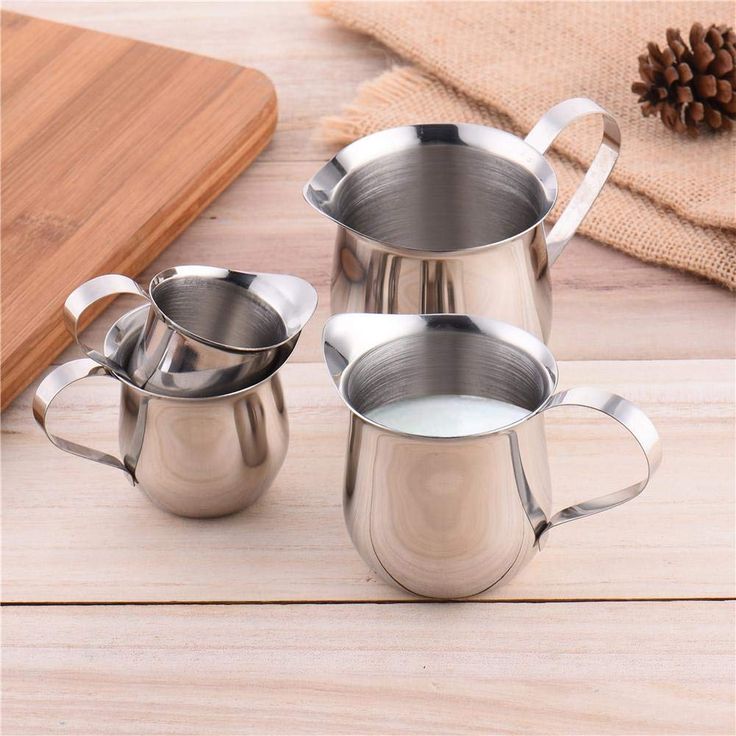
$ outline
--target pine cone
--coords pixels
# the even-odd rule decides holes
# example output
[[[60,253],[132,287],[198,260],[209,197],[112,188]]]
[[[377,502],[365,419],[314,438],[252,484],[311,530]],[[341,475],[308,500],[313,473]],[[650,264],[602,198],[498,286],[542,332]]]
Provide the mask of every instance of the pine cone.
[[[639,72],[642,82],[633,82],[631,90],[638,95],[644,117],[659,114],[664,125],[669,129],[697,137],[700,128],[732,131],[736,118],[736,32],[725,25],[711,25],[707,30],[699,23],[694,23],[689,35],[690,47],[685,44],[678,30],[669,28],[666,32],[667,46],[662,50],[653,41],[648,44],[648,53],[639,56]]]

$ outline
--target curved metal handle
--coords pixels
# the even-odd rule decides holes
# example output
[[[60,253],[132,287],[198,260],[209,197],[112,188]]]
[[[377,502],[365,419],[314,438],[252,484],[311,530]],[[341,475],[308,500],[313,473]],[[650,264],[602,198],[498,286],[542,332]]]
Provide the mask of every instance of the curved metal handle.
[[[588,98],[572,98],[555,105],[539,120],[524,140],[543,155],[562,131],[571,123],[581,118],[594,114],[603,116],[603,131],[601,145],[581,183],[547,237],[548,262],[550,266],[555,262],[587,214],[604,185],[618,158],[621,140],[619,125],[608,112]]]
[[[84,353],[99,364],[127,377],[125,368],[98,351],[93,349],[81,340],[79,336],[79,321],[84,312],[96,302],[107,297],[125,294],[130,294],[144,298],[148,302],[149,298],[145,291],[132,279],[120,274],[108,274],[91,279],[76,288],[67,298],[64,305],[64,321],[67,328]]]
[[[638,496],[643,490],[661,462],[662,454],[660,439],[657,430],[644,412],[634,404],[620,396],[601,389],[586,387],[576,387],[553,396],[544,410],[559,406],[576,406],[594,409],[607,415],[623,426],[634,438],[644,454],[647,464],[646,476],[642,480],[624,488],[563,509],[552,516],[541,532],[538,539],[540,546],[543,538],[551,528],[570,521],[592,515],[613,508]]]
[[[75,382],[91,376],[106,376],[118,381],[108,370],[91,359],[84,358],[71,361],[56,368],[44,378],[35,392],[32,405],[34,418],[44,431],[51,442],[61,450],[83,458],[104,464],[122,471],[131,483],[135,485],[135,480],[132,474],[121,460],[111,455],[76,443],[62,438],[49,432],[46,423],[46,418],[51,405],[58,395],[67,387]]]

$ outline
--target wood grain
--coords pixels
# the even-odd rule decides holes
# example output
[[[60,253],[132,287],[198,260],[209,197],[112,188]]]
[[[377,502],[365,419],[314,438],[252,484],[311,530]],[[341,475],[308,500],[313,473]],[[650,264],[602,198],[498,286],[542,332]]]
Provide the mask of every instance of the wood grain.
[[[567,736],[574,734],[731,734],[734,730],[734,605],[726,602],[650,603],[625,602],[588,604],[480,604],[145,607],[81,607],[10,609],[5,613],[5,670],[4,733],[11,734],[424,734],[535,734]]]
[[[576,236],[555,265],[552,275],[554,312],[550,346],[558,360],[626,360],[736,357],[736,301],[733,294],[685,274],[643,263],[603,245]],[[302,199],[301,188],[319,164],[313,163],[278,163],[268,160],[270,149],[179,238],[174,249],[168,249],[157,262],[166,266],[201,260],[255,270],[288,271],[307,279],[317,287],[321,303],[295,360],[320,361],[319,338],[324,320],[329,316],[329,284],[333,251],[334,225],[314,212]],[[242,202],[252,203],[257,217]],[[149,268],[144,272],[146,277],[156,272]]]
[[[600,244],[576,236],[556,265],[552,274],[554,314],[550,346],[558,360],[612,360],[732,358],[736,356],[736,302],[729,292],[672,270],[650,266]],[[270,146],[242,177],[235,181],[157,260],[142,272],[140,281],[145,282],[162,268],[184,263],[207,263],[245,270],[289,272],[311,281],[319,293],[319,306],[292,359],[304,362],[319,362],[321,330],[330,313],[329,284],[333,251],[334,226],[316,214],[302,199],[301,188],[318,164],[297,162],[291,164],[269,161]],[[89,341],[100,342],[114,317],[135,303],[123,301],[90,327]],[[76,348],[65,352],[61,360],[81,355]]]
[[[348,416],[321,364],[290,364],[284,370],[285,393],[290,412],[291,438],[288,458],[272,489],[253,508],[233,517],[208,521],[181,520],[155,508],[116,471],[57,451],[31,422],[27,394],[5,412],[3,431],[3,565],[5,601],[268,601],[401,600],[407,597],[372,574],[354,550],[345,531],[341,506],[341,488]],[[664,463],[650,487],[638,499],[615,510],[556,529],[544,551],[513,581],[488,595],[503,600],[547,599],[728,597],[734,595],[734,365],[733,361],[597,362],[561,363],[561,387],[587,383],[615,391],[642,405],[663,435]],[[548,413],[547,425],[555,501],[558,508],[635,481],[642,471],[643,460],[627,434],[595,413],[580,409],[557,409]],[[52,430],[84,443],[116,452],[117,390],[110,380],[97,379],[90,385],[80,384],[61,397],[58,411],[52,417]]]
[[[4,407],[70,340],[61,320],[61,308],[68,293],[82,281],[108,271],[137,274],[254,158],[270,139],[276,120],[276,97],[271,83],[262,73],[217,60],[3,11],[2,17],[3,193],[2,253],[2,403]]]

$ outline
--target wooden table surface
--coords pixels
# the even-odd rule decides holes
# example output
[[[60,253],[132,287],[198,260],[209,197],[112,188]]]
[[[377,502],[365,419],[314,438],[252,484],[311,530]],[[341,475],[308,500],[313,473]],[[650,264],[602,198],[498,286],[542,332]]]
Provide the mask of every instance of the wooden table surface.
[[[511,583],[472,603],[418,603],[376,578],[351,547],[341,516],[341,483],[347,416],[319,360],[319,334],[326,315],[333,229],[302,202],[300,187],[333,150],[316,136],[318,120],[352,99],[358,86],[394,62],[386,50],[292,3],[5,3],[14,10],[206,54],[259,68],[272,77],[280,98],[280,125],[267,151],[142,275],[146,278],[165,266],[193,262],[296,273],[317,285],[322,303],[284,374],[292,431],[290,454],[271,491],[246,513],[211,522],[177,519],[153,507],[116,472],[62,453],[51,446],[30,417],[32,386],[2,416],[3,734],[479,733],[592,734],[734,734],[734,299],[725,289],[638,261],[578,237],[554,268],[555,316],[551,346],[561,363],[562,388],[583,382],[621,393],[644,406],[661,431],[665,457],[660,473],[640,498],[614,511],[556,529],[543,553]],[[547,424],[557,505],[561,506],[630,482],[642,469],[633,442],[590,412],[568,408],[551,414]],[[117,395],[109,381],[95,380],[71,389],[60,399],[53,426],[80,441],[114,449]],[[120,305],[115,305],[89,329],[98,339]]]

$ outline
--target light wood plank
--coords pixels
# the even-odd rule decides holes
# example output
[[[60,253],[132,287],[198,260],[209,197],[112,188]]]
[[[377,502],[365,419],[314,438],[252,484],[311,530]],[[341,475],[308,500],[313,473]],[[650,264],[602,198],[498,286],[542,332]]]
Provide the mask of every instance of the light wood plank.
[[[734,605],[728,602],[630,603],[593,604],[526,604],[108,607],[15,608],[6,611],[4,623],[4,734],[42,734],[436,734],[461,733],[494,734],[731,734],[734,729]]]
[[[159,601],[398,600],[403,594],[376,578],[353,549],[344,528],[341,507],[341,487],[348,415],[321,364],[290,364],[283,370],[292,431],[289,456],[272,489],[250,510],[226,519],[207,521],[180,520],[155,508],[115,471],[59,452],[31,422],[28,393],[3,415],[3,571],[5,601]],[[516,579],[489,595],[506,600],[540,599],[728,597],[734,595],[734,365],[732,361],[563,362],[561,387],[587,383],[619,392],[637,402],[651,415],[662,436],[665,458],[658,476],[640,498],[618,509],[555,530],[546,548]],[[556,503],[559,507],[631,482],[640,474],[642,461],[627,435],[588,410],[558,409],[548,414],[548,433]],[[115,451],[116,388],[101,378],[89,387],[74,387],[61,401],[53,426],[80,441]]]
[[[579,237],[575,239],[555,266],[553,275],[554,315],[550,346],[559,360],[613,360],[707,358],[732,357],[736,354],[736,313],[733,295],[723,289],[668,269],[649,266],[621,253]],[[320,301],[318,310],[304,333],[293,360],[313,362],[320,360],[320,332],[330,313],[329,292],[334,226],[311,210],[302,199],[301,188],[315,165],[307,163],[279,164],[257,161],[246,174],[228,189],[199,219],[140,276],[144,283],[162,268],[184,263],[205,263],[255,271],[285,271],[301,276],[316,286]],[[91,341],[100,341],[113,318],[107,315],[91,327]],[[69,350],[62,359],[78,355],[78,350]]]

